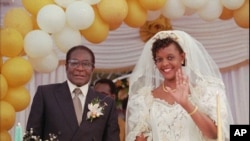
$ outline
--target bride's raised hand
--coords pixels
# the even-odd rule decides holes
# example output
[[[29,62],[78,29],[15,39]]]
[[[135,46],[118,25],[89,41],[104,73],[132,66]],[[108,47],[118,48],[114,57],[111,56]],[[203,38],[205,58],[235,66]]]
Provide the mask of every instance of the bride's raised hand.
[[[176,87],[175,91],[170,92],[170,94],[171,94],[173,98],[174,96],[175,101],[181,105],[185,105],[183,104],[187,103],[188,99],[189,89],[189,83],[188,76],[183,72],[181,68],[177,70],[176,75]],[[171,91],[170,89],[169,91]]]

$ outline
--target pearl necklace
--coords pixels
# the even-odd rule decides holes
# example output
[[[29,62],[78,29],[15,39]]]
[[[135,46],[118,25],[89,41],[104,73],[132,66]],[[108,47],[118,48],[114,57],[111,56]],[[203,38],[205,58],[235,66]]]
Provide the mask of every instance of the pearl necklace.
[[[163,82],[162,87],[163,91],[167,93],[169,92],[165,87]],[[171,90],[173,91],[177,90],[175,89]]]

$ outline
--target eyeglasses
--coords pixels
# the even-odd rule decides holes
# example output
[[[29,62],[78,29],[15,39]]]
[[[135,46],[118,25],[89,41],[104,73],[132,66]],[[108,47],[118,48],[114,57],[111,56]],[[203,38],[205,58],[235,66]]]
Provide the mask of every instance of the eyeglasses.
[[[69,67],[74,68],[80,67],[78,66],[82,65],[83,68],[87,69],[91,69],[93,67],[93,63],[89,62],[90,61],[86,61],[72,60],[68,60]]]

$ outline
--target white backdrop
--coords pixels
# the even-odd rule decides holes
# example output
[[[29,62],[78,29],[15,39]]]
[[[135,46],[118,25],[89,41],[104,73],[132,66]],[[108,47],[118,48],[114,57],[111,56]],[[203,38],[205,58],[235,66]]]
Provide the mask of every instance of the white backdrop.
[[[234,119],[236,124],[249,124],[249,29],[243,29],[236,25],[233,19],[224,21],[220,20],[219,19],[211,22],[202,21],[196,14],[189,16],[185,16],[179,19],[173,20],[171,22],[174,29],[186,31],[202,43],[203,43],[209,53],[221,69],[222,75],[227,89],[227,93]],[[137,60],[145,43],[140,38],[139,29],[129,27],[122,23],[121,27],[114,31],[111,31],[109,35],[105,41],[99,44],[93,44],[83,39],[83,44],[91,48],[94,52],[96,56],[96,67],[99,69],[116,69],[133,66]],[[64,66],[60,65],[54,72],[44,74],[35,72],[35,73],[32,79],[27,85],[27,87],[30,92],[32,99],[38,85],[60,82],[64,81],[66,79]],[[24,131],[30,108],[30,106],[24,110],[16,114],[16,123],[21,122]],[[9,8],[20,6],[20,1],[15,2],[13,5],[1,7],[1,25],[4,14]],[[54,49],[60,59],[64,59],[66,55],[62,53],[55,47]],[[10,132],[13,136],[13,127]]]

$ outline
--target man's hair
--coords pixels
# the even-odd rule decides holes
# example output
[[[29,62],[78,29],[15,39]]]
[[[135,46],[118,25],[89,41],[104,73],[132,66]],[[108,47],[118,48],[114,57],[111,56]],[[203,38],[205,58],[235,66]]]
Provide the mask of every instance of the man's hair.
[[[93,51],[87,47],[83,45],[77,45],[79,46],[75,46],[69,49],[66,55],[66,64],[70,58],[73,51],[78,50],[84,50],[88,52],[89,52],[90,56],[91,54],[93,66],[95,63],[95,57]]]

